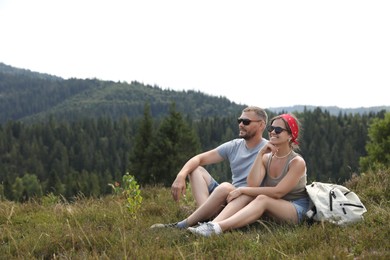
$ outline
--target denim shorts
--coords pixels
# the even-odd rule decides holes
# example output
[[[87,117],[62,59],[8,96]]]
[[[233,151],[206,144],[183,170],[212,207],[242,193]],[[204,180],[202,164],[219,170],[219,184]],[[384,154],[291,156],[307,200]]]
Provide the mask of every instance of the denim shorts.
[[[306,198],[302,198],[295,200],[291,201],[295,208],[297,212],[298,218],[298,222],[301,223],[304,219],[306,216],[306,212],[308,211],[309,207],[310,200],[309,197],[304,197]]]
[[[211,181],[209,185],[208,184],[208,188],[209,194],[211,194],[219,184],[214,178],[211,178]]]

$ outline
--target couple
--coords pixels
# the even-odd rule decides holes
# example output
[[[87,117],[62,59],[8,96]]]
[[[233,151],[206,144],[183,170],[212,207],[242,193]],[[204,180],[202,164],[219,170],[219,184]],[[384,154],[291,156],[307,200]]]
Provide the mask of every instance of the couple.
[[[306,165],[303,158],[294,152],[298,147],[299,122],[292,114],[283,114],[272,118],[267,126],[268,117],[263,109],[251,106],[244,109],[238,119],[240,139],[236,139],[225,143],[212,150],[195,156],[186,163],[176,177],[171,190],[173,198],[178,201],[181,195],[185,194],[186,189],[185,182],[187,176],[192,186],[193,195],[197,203],[198,207],[190,216],[180,222],[168,224],[154,224],[151,228],[167,227],[186,228],[193,233],[205,236],[209,236],[233,229],[243,227],[254,222],[264,215],[289,223],[297,224],[301,222],[307,212],[309,204],[309,198],[306,191]],[[226,183],[218,184],[202,166],[223,161],[229,160],[232,173],[232,183]],[[263,132],[266,128],[269,133],[269,141],[262,138]],[[194,227],[199,222],[213,218],[213,221],[202,223],[198,226]]]

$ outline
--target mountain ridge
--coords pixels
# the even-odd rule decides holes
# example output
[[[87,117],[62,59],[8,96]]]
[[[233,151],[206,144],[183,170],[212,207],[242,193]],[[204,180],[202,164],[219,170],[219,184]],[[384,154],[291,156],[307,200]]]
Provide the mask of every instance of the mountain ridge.
[[[80,79],[74,78],[66,79],[56,76],[13,67],[0,62],[0,123],[10,120],[19,120],[28,122],[45,120],[52,115],[65,120],[72,120],[82,117],[96,117],[104,115],[118,118],[122,116],[137,117],[142,116],[145,103],[150,103],[153,116],[159,118],[168,113],[170,104],[175,103],[178,111],[195,119],[212,116],[237,116],[246,105],[233,102],[222,96],[213,96],[197,91],[190,90],[176,91],[155,86],[145,85],[136,81],[130,83],[124,82],[104,81],[97,79]],[[326,110],[333,115],[341,113],[363,113],[378,112],[382,110],[390,111],[390,106],[346,109],[335,107],[323,107],[296,105],[297,106],[264,108],[275,113],[286,112],[302,112],[306,110],[313,110],[319,108]]]
[[[282,112],[282,111],[290,113],[297,112],[303,112],[306,110],[314,110],[318,108],[320,108],[327,111],[331,114],[334,115],[338,115],[339,113],[346,114],[357,114],[355,113],[361,114],[374,112],[375,113],[383,110],[390,111],[390,106],[378,106],[368,107],[346,108],[342,108],[335,106],[323,106],[303,105],[296,105],[292,106],[282,107],[277,107],[267,108],[267,109],[276,113]]]

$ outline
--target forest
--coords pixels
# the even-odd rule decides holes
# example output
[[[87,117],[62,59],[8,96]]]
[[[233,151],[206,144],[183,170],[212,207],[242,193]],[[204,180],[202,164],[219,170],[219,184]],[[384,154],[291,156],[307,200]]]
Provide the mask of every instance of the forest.
[[[245,105],[234,103],[223,97],[213,97],[194,91],[181,91],[163,90],[156,86],[146,86],[138,82],[127,83],[101,81],[97,79],[82,80],[78,79],[65,80],[54,76],[13,68],[0,62],[0,197],[7,200],[24,201],[50,194],[61,195],[68,199],[79,195],[97,197],[111,193],[110,183],[118,182],[126,172],[133,175],[142,186],[160,185],[168,187],[184,163],[195,154],[215,147],[238,136],[237,119]],[[300,146],[300,152],[307,162],[309,181],[328,181],[340,183],[362,173],[358,160],[367,154],[366,146],[369,139],[368,130],[372,120],[383,119],[388,111],[388,107],[357,113],[340,112],[335,114],[326,109],[318,107],[293,112],[302,123],[303,128]],[[218,181],[229,181],[230,169],[226,163],[211,165],[207,168]],[[266,110],[270,119],[277,112]],[[282,110],[277,113],[288,112]]]
[[[57,121],[53,117],[46,122],[27,124],[17,121],[10,121],[0,126],[0,196],[8,200],[23,201],[48,194],[61,195],[69,199],[77,195],[98,197],[113,192],[108,184],[120,181],[122,176],[127,173],[132,174],[141,185],[158,185],[169,186],[184,163],[195,154],[215,147],[221,143],[237,137],[238,127],[235,117],[219,118],[221,117],[207,118],[195,121],[183,116],[172,103],[169,114],[161,120],[155,120],[151,117],[149,104],[145,104],[144,117],[137,119],[125,117],[115,121],[108,117],[86,119],[70,122]],[[300,146],[300,152],[307,162],[309,180],[326,181],[341,183],[349,179],[355,174],[360,175],[359,158],[366,155],[365,147],[368,140],[368,128],[371,120],[384,118],[385,112],[365,114],[341,114],[335,117],[319,108],[315,110],[295,114],[303,125],[303,133]],[[226,163],[212,165],[209,170],[218,181],[229,181],[230,169]],[[269,112],[270,118],[275,114]]]

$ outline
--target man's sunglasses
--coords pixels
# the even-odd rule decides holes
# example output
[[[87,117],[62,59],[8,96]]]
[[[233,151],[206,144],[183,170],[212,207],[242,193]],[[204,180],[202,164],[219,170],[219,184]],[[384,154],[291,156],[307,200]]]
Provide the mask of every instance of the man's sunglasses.
[[[275,127],[271,125],[270,125],[268,126],[267,127],[267,131],[271,133],[273,131],[275,131],[276,134],[279,134],[283,132],[283,131],[287,131],[288,130],[281,127]]]
[[[252,120],[248,119],[238,118],[237,120],[238,124],[243,123],[243,125],[247,125],[246,126],[250,124],[252,122],[259,122],[263,120]]]

